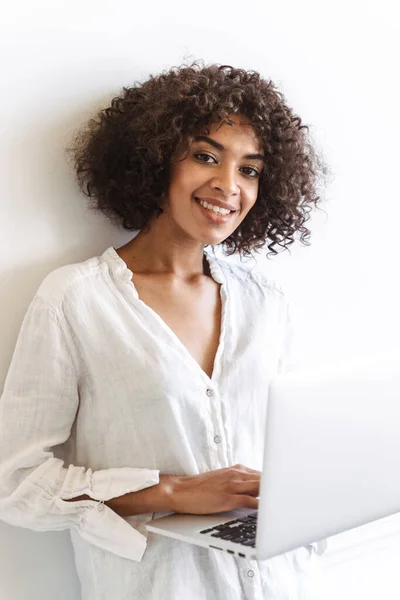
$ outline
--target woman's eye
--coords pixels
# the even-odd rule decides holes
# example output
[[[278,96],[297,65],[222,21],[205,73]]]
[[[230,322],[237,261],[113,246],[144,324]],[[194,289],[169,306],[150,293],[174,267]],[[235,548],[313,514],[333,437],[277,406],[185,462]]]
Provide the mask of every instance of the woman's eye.
[[[195,154],[193,155],[197,158],[200,157],[213,158],[213,157],[207,154],[201,153],[197,153],[199,154]],[[202,161],[205,162],[207,161]],[[202,158],[201,160],[203,160]]]
[[[251,177],[255,178],[258,177],[259,177],[260,173],[255,169],[250,167],[245,167],[243,168],[248,169],[254,173]]]
[[[242,167],[254,173],[255,174],[251,175],[249,174],[252,178],[256,178],[259,177],[260,173],[255,169],[251,167]],[[194,154],[195,159],[196,158],[203,157],[210,158],[214,160],[215,160],[213,156],[203,153]],[[207,161],[202,158],[199,159],[207,163]]]

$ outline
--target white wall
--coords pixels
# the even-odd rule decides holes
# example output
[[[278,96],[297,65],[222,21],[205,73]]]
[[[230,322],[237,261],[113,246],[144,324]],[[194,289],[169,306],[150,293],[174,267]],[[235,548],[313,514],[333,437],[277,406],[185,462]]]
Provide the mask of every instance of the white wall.
[[[326,214],[317,214],[313,222],[313,245],[269,261],[259,259],[266,270],[282,281],[292,296],[298,328],[297,361],[317,363],[348,356],[397,351],[400,331],[397,234],[400,212],[398,173],[400,128],[398,114],[400,90],[396,57],[399,52],[399,27],[393,0],[319,3],[315,0],[246,3],[222,0],[213,4],[182,1],[137,3],[127,0],[13,1],[2,6],[0,45],[2,84],[0,120],[0,161],[2,193],[0,208],[0,329],[1,333],[0,380],[2,386],[24,312],[44,275],[58,266],[88,258],[111,245],[122,245],[129,237],[86,209],[86,199],[78,193],[63,152],[72,132],[96,109],[117,94],[121,87],[188,59],[196,58],[257,70],[277,83],[310,129],[336,176],[327,193]],[[36,533],[0,524],[0,600],[76,600],[80,597],[67,533]],[[399,597],[399,579],[395,563],[400,549],[398,537],[388,535],[393,543],[387,546],[387,561],[371,541],[364,557],[335,563],[324,558],[333,600],[369,600],[380,579],[385,578],[385,600]]]

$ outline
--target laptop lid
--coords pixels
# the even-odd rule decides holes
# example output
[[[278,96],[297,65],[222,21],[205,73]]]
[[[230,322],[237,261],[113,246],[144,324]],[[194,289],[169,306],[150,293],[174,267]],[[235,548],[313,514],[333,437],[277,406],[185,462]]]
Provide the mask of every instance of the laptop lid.
[[[278,376],[271,383],[268,403],[263,473],[261,483],[256,546],[258,559],[265,559],[400,511],[400,355],[346,362],[331,367],[303,369]]]

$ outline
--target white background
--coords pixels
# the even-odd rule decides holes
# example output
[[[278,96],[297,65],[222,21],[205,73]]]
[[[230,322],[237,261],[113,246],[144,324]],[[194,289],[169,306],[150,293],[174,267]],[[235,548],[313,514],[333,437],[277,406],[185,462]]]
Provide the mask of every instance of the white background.
[[[53,268],[98,254],[111,245],[120,246],[131,237],[88,210],[85,198],[78,191],[63,151],[73,133],[97,108],[104,106],[123,87],[195,58],[259,71],[264,77],[273,79],[297,114],[301,116],[335,176],[326,192],[323,212],[316,213],[312,223],[312,246],[296,248],[271,260],[257,259],[264,270],[281,281],[292,297],[297,329],[296,360],[307,365],[398,351],[400,333],[397,234],[400,212],[398,176],[400,127],[399,122],[400,89],[398,71],[399,21],[394,0],[319,3],[315,0],[246,3],[221,0],[210,4],[177,0],[136,3],[126,0],[35,0],[15,0],[2,6],[0,41],[2,85],[0,121],[0,168],[1,172],[0,237],[1,250],[0,281],[0,387],[4,380],[23,315],[41,280]],[[334,538],[323,560],[332,600],[390,600],[399,597],[400,520],[395,517]],[[67,533],[37,533],[0,524],[0,600],[78,600],[79,589]]]

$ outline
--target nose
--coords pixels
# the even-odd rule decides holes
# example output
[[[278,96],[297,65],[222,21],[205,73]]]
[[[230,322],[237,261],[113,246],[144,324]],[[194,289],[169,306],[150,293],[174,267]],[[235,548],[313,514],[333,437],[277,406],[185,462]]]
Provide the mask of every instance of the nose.
[[[227,165],[221,165],[217,173],[214,178],[213,186],[223,191],[224,195],[228,196],[237,194],[239,193],[238,180],[241,174],[237,173],[236,167]]]

